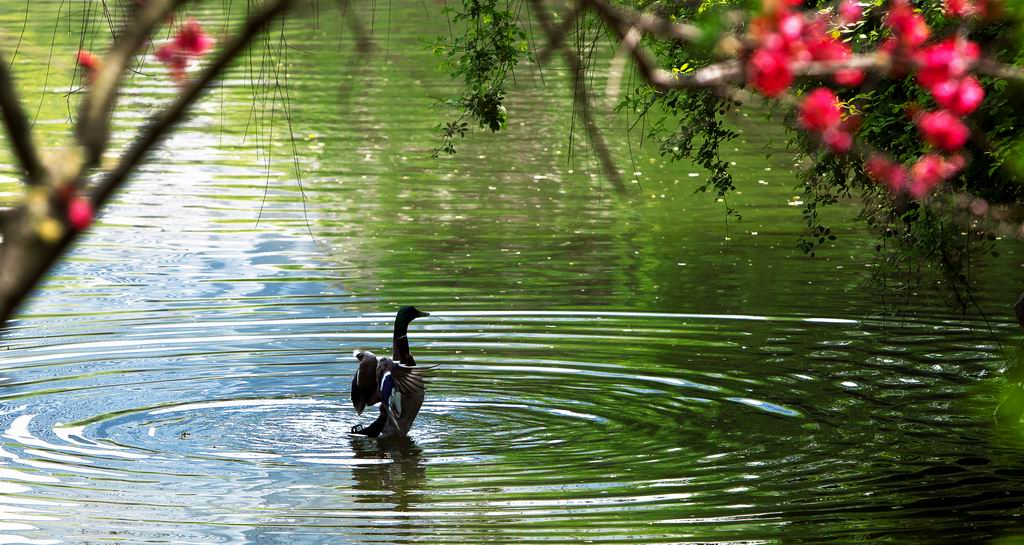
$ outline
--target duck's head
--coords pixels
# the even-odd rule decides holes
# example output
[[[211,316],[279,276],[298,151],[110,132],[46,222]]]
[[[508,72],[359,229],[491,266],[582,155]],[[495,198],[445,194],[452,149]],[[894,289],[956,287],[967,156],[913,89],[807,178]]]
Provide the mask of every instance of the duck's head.
[[[404,306],[400,308],[396,317],[396,322],[407,324],[417,318],[429,316],[431,314],[419,310],[413,306]]]

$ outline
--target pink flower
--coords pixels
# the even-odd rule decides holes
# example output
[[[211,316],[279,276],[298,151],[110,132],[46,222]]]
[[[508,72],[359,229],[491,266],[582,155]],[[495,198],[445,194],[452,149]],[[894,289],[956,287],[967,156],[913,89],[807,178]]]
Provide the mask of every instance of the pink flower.
[[[943,173],[943,160],[941,156],[934,154],[926,154],[917,160],[911,169],[911,182],[909,188],[911,195],[919,199],[930,193],[934,187],[944,180]]]
[[[801,36],[804,29],[804,20],[801,14],[791,13],[783,16],[779,19],[778,28],[780,34],[786,41],[797,41]]]
[[[852,148],[853,138],[849,132],[840,128],[831,128],[822,133],[822,140],[830,150],[836,153],[846,153]]]
[[[846,59],[852,55],[852,51],[849,46],[830,36],[823,34],[807,40],[813,60],[824,60],[829,61]]]
[[[918,159],[911,169],[911,180],[908,190],[912,196],[919,199],[928,195],[939,184],[956,174],[965,165],[962,157],[957,155],[948,160],[937,154],[926,154]]]
[[[842,69],[835,72],[833,76],[834,79],[837,84],[848,87],[854,87],[859,85],[863,82],[865,75],[863,71],[856,69]]]
[[[186,79],[185,70],[187,66],[188,58],[185,52],[181,50],[176,43],[172,41],[161,46],[156,52],[156,56],[158,60],[168,66],[172,77],[179,83],[183,83]]]
[[[173,40],[161,46],[156,52],[156,58],[169,67],[172,78],[183,84],[186,80],[186,69],[190,58],[200,57],[209,52],[213,45],[214,40],[206,34],[200,23],[190,17],[178,31]]]
[[[81,196],[75,196],[68,202],[67,213],[67,217],[70,224],[75,230],[82,230],[88,227],[92,222],[94,215],[93,208],[90,202],[85,198]]]
[[[874,181],[885,185],[894,193],[902,191],[907,181],[907,175],[906,168],[901,164],[891,162],[886,158],[879,154],[873,154],[865,161],[865,171]]]
[[[837,127],[841,120],[841,112],[838,97],[829,89],[820,87],[808,93],[799,106],[798,119],[801,126],[808,131],[821,132]]]
[[[839,7],[840,21],[844,24],[848,24],[860,20],[863,12],[859,3],[855,0],[842,0]]]
[[[748,62],[747,67],[749,81],[753,87],[766,96],[775,96],[786,90],[793,81],[793,76],[789,66],[787,57],[782,51],[760,48],[755,51]]]
[[[839,61],[849,59],[853,53],[849,46],[830,36],[822,35],[809,42],[810,54],[814,60]],[[865,79],[863,71],[856,69],[840,69],[833,76],[837,84],[845,86],[857,86]]]
[[[949,80],[931,88],[933,96],[940,107],[950,110],[955,113],[962,116],[968,115],[977,109],[985,97],[985,91],[974,76],[968,76],[958,82],[954,80]]]
[[[193,18],[189,18],[186,22],[179,30],[175,37],[174,42],[180,50],[190,55],[197,57],[203,56],[212,48],[214,41],[204,30],[201,24]]]
[[[940,110],[933,112],[926,112],[920,115],[917,120],[918,127],[927,142],[944,151],[956,151],[963,147],[970,133],[968,128],[952,113],[946,110]]]
[[[101,65],[100,59],[92,53],[86,50],[79,50],[77,57],[78,64],[82,67],[90,82],[94,80]]]
[[[948,108],[947,104],[953,104],[956,100],[956,96],[959,92],[960,84],[959,80],[948,79],[930,87],[929,90],[938,104],[944,108]]]
[[[916,48],[925,42],[930,35],[930,29],[922,16],[914,12],[912,7],[904,0],[894,0],[891,4],[886,23],[893,31],[902,46]]]

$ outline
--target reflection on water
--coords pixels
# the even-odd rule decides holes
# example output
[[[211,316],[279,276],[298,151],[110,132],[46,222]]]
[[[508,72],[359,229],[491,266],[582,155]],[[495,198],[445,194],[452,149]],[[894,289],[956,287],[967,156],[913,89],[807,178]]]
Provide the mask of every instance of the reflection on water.
[[[810,261],[793,249],[801,220],[792,205],[790,164],[761,155],[773,132],[744,121],[748,135],[734,150],[744,222],[724,223],[720,205],[690,191],[703,174],[688,165],[664,165],[645,148],[630,161],[623,141],[617,150],[644,182],[630,200],[614,200],[590,169],[584,148],[566,162],[567,95],[559,78],[524,69],[510,107],[514,131],[467,140],[456,157],[438,163],[428,159],[436,113],[428,108],[449,84],[410,32],[444,31],[447,22],[415,5],[392,6],[391,52],[356,65],[330,29],[332,15],[293,20],[289,29],[291,102],[306,201],[284,148],[265,148],[269,119],[246,133],[252,107],[250,70],[240,69],[157,155],[5,335],[0,360],[0,543],[512,543],[977,543],[1013,532],[1021,514],[1024,449],[1015,432],[994,432],[988,417],[994,396],[989,380],[1015,330],[998,306],[1016,299],[1007,282],[991,283],[978,300],[991,314],[995,334],[923,299],[921,312],[897,322],[876,318],[877,298],[866,286],[871,240],[837,215],[840,245]],[[411,303],[433,314],[415,323],[409,336],[418,362],[439,365],[410,439],[380,443],[347,433],[357,418],[347,400],[356,347],[386,352],[396,306]],[[50,24],[42,15],[27,28],[23,87],[41,88]],[[149,106],[168,94],[157,79],[138,76],[126,100]],[[59,134],[67,108],[64,97],[45,95],[39,128]],[[1022,260],[1010,246],[985,275],[1012,279]],[[69,13],[56,2],[32,3],[43,14]],[[20,28],[20,18],[0,10],[0,28]],[[60,33],[55,47],[74,52],[79,43]],[[218,22],[216,11],[196,14]]]
[[[383,463],[357,465],[352,471],[356,490],[365,492],[365,497],[358,501],[367,504],[366,508],[390,511],[395,510],[406,511],[423,505],[425,499],[422,494],[423,486],[426,479],[426,468],[424,464],[422,448],[413,440],[407,437],[388,439],[379,441],[366,438],[352,437],[350,443],[357,459],[377,460]],[[388,491],[388,496],[380,497],[380,491]]]

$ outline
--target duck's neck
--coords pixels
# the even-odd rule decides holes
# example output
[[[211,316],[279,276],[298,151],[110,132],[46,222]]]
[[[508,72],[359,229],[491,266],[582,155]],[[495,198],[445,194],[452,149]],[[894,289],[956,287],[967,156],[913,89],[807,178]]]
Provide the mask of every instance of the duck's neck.
[[[411,357],[407,336],[409,321],[396,321],[393,336],[393,354],[392,358],[396,361],[400,361]]]
[[[393,359],[403,365],[410,366],[416,365],[413,357],[410,351],[409,344],[407,336],[402,336],[394,341],[393,350]]]

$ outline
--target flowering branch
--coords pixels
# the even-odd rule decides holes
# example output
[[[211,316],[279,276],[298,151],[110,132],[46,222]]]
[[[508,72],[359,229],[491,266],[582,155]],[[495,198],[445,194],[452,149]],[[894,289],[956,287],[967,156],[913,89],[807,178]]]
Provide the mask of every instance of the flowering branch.
[[[87,155],[82,169],[97,165],[109,141],[109,119],[114,107],[123,77],[132,58],[136,56],[155,28],[186,0],[149,0],[137,7],[135,13],[129,19],[120,36],[115,40],[115,44],[99,64],[90,73],[91,85],[81,108],[76,133],[80,145],[84,147]]]
[[[179,96],[171,105],[151,119],[147,127],[133,141],[114,169],[103,177],[92,194],[91,201],[97,209],[101,207],[146,155],[176,124],[184,116],[188,109],[221,74],[275,18],[280,17],[290,6],[293,0],[274,0],[249,18],[244,28],[220,53],[217,57]]]
[[[966,158],[959,152],[970,136],[970,129],[960,120],[978,108],[986,93],[972,73],[993,75],[1005,79],[1024,81],[1024,69],[981,57],[978,45],[960,36],[930,43],[931,31],[921,16],[904,0],[892,0],[883,23],[892,35],[876,52],[855,55],[849,45],[838,40],[831,27],[861,20],[861,6],[854,0],[841,0],[837,15],[796,11],[799,0],[765,0],[764,11],[750,20],[745,33],[737,37],[728,35],[719,40],[719,49],[731,58],[689,72],[677,73],[660,68],[656,59],[641,44],[646,33],[680,43],[700,43],[705,32],[696,26],[676,23],[654,14],[631,12],[603,0],[577,0],[560,28],[543,24],[549,42],[546,50],[561,48],[573,73],[579,65],[578,55],[564,44],[564,34],[576,20],[588,11],[595,12],[618,39],[620,55],[613,61],[608,89],[612,95],[621,76],[621,55],[628,55],[645,81],[656,90],[710,89],[722,96],[731,96],[747,85],[768,98],[782,98],[796,77],[831,78],[839,87],[859,87],[867,75],[902,78],[909,73],[934,96],[938,110],[919,113],[915,120],[922,137],[936,151],[920,157],[909,169],[888,160],[864,145],[855,146],[856,120],[844,120],[841,103],[835,93],[821,86],[798,102],[800,128],[815,136],[834,153],[852,153],[868,159],[866,173],[896,194],[904,192],[917,199],[926,198],[937,185],[953,176],[965,166]],[[947,3],[948,15],[962,17],[977,15],[982,8],[969,1]],[[539,0],[535,0],[535,11],[547,19]]]
[[[125,68],[144,45],[147,36],[181,0],[149,0],[100,66],[92,65],[92,89],[78,119],[78,137],[88,156],[84,158],[73,150],[54,156],[52,170],[61,175],[43,185],[41,179],[42,166],[37,164],[32,181],[39,186],[30,192],[26,203],[10,211],[1,226],[3,237],[0,247],[0,324],[6,324],[19,305],[50,268],[66,251],[92,219],[93,210],[101,208],[151,150],[185,115],[190,107],[202,94],[274,19],[282,16],[292,4],[293,0],[272,0],[248,19],[243,29],[169,107],[154,117],[147,127],[133,141],[115,169],[104,175],[89,196],[78,195],[75,188],[85,185],[85,172],[89,165],[97,163],[105,147],[109,133],[109,119]],[[11,86],[4,84],[4,72],[0,72],[0,101],[7,119],[13,97]]]

